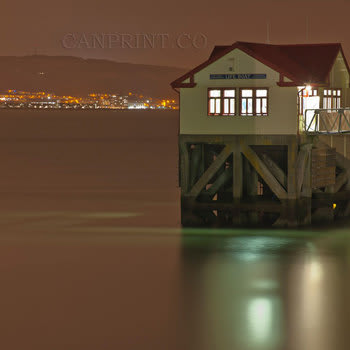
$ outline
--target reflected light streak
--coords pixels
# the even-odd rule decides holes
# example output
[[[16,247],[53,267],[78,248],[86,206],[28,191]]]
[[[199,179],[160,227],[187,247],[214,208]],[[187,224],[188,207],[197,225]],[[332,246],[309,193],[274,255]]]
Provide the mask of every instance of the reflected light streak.
[[[256,350],[279,349],[283,341],[283,328],[284,330],[283,322],[282,307],[280,298],[277,294],[273,295],[269,294],[266,294],[252,298],[248,301],[247,308],[247,332],[245,335],[246,338],[243,346]]]
[[[248,322],[251,333],[251,340],[255,343],[263,343],[267,341],[271,337],[272,327],[272,319],[273,315],[272,304],[271,300],[266,298],[261,297],[252,300],[248,307]]]
[[[315,261],[311,261],[308,267],[309,270],[308,273],[311,281],[315,283],[320,282],[320,281],[322,277],[322,267],[320,263],[318,261],[314,260]]]

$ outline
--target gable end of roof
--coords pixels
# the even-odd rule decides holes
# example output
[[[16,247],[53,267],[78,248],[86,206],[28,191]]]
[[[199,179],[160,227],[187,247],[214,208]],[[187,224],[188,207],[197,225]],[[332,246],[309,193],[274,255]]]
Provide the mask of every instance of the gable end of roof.
[[[341,44],[337,43],[325,44],[306,44],[284,45],[276,45],[256,43],[242,42],[238,41],[232,45],[228,46],[223,45],[215,46],[208,60],[199,65],[171,83],[172,88],[180,87],[185,79],[190,78],[193,83],[193,78],[195,74],[235,49],[239,49],[265,65],[291,80],[288,86],[295,85],[299,85],[308,82],[321,85],[327,84],[329,75],[337,56],[341,52],[347,69],[350,75],[350,69],[342,48]],[[285,86],[281,83],[280,86]]]

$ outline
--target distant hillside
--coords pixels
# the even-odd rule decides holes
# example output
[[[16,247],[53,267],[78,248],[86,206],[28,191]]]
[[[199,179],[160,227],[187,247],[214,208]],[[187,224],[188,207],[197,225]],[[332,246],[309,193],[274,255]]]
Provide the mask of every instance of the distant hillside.
[[[153,97],[172,97],[177,95],[169,85],[171,81],[185,73],[185,69],[170,67],[120,63],[108,60],[92,59],[86,59],[68,56],[54,56],[34,55],[21,57],[5,56],[0,57],[0,90],[13,89],[28,91],[46,91],[53,92],[59,95],[68,94],[81,96],[93,92],[102,92],[111,93],[118,92],[127,93],[131,91]]]

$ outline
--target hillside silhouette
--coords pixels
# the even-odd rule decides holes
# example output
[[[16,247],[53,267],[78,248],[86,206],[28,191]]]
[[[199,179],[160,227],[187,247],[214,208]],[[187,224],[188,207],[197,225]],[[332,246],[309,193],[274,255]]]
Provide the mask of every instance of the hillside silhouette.
[[[0,90],[14,89],[28,91],[43,91],[52,92],[58,95],[69,95],[83,96],[93,92],[108,93],[124,93],[133,92],[157,98],[178,96],[169,85],[171,81],[185,73],[186,69],[172,67],[121,63],[108,60],[96,59],[86,59],[70,56],[58,56],[33,55],[20,57],[12,56],[0,56]]]

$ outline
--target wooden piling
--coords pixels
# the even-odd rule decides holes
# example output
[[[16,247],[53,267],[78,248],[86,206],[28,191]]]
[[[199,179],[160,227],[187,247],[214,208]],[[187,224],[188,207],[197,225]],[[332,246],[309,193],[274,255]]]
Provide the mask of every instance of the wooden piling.
[[[293,227],[307,225],[321,219],[331,220],[350,215],[350,160],[336,153],[334,167],[330,161],[331,147],[326,144],[321,145],[325,151],[319,151],[320,141],[313,137],[290,135],[180,135],[180,175],[182,206],[182,211],[191,211],[191,215],[183,213],[185,218],[191,218],[193,226],[197,222],[212,225],[215,219],[218,225],[271,225],[281,227]],[[334,181],[330,182],[332,177],[324,178],[322,166],[328,166],[330,173],[334,170]],[[313,174],[315,161],[319,162],[317,169],[321,177],[317,177],[317,172]]]

